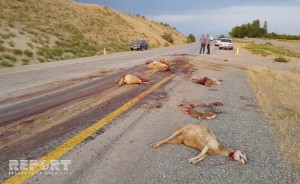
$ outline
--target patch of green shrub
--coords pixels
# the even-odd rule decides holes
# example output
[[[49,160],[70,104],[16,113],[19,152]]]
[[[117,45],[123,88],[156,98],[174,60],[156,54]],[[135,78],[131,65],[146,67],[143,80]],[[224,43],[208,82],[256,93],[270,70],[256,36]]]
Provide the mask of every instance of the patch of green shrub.
[[[1,61],[0,64],[1,66],[6,67],[13,67],[14,65],[15,64],[8,61],[4,60],[5,61]]]
[[[78,58],[74,55],[67,55],[63,57],[62,60],[68,60]]]
[[[53,48],[43,47],[38,49],[37,53],[39,56],[43,56],[43,58],[50,60],[59,59],[60,59],[60,58],[64,53],[64,49],[60,48]]]
[[[277,57],[273,60],[276,62],[280,62],[285,63],[289,62],[289,59],[287,59],[281,56]]]
[[[22,65],[28,65],[29,63],[29,59],[25,58],[20,61],[22,61]]]
[[[29,57],[33,57],[33,52],[27,49],[25,51],[24,49],[24,54]]]
[[[290,112],[286,114],[291,118],[295,119],[296,121],[300,121],[300,113],[298,112]]]
[[[160,36],[167,41],[172,44],[173,42],[174,44],[174,39],[171,33],[165,33],[162,35]]]
[[[34,49],[34,45],[30,42],[25,43],[28,45],[26,46],[28,46],[32,49]]]
[[[31,41],[35,43],[39,43],[40,41],[36,38],[32,38]]]
[[[16,62],[17,61],[16,57],[8,54],[4,54],[3,57],[4,58],[13,62]]]
[[[47,58],[41,57],[36,58],[38,59],[40,63],[50,62],[48,61],[50,60],[45,59]]]
[[[35,36],[38,36],[38,33],[32,30],[28,30],[27,32]]]
[[[6,34],[4,34],[0,33],[0,37],[3,39],[8,39],[10,37]]]
[[[81,47],[73,46],[75,47],[67,48],[66,47],[65,52],[68,52],[74,54],[74,55],[78,53],[83,52],[83,49]]]
[[[12,41],[8,41],[8,43],[10,47],[14,47],[15,45],[16,44]]]
[[[13,49],[13,53],[16,55],[23,55],[23,51],[19,49]]]
[[[276,39],[291,40],[300,40],[300,36],[298,35],[293,35],[279,34],[272,32],[273,33],[269,33],[263,37],[266,37],[264,38]]]
[[[170,27],[170,25],[166,23],[160,22],[161,25],[168,27]]]
[[[4,52],[6,49],[4,46],[0,45],[0,52]]]
[[[187,43],[192,43],[196,41],[195,36],[193,34],[189,34],[187,38]]]
[[[95,55],[92,53],[87,52],[85,53],[79,53],[75,56],[82,57],[87,57]]]
[[[153,44],[150,45],[150,48],[157,48],[159,46],[157,45],[153,43]]]
[[[9,37],[16,37],[16,34],[12,32],[10,32],[8,33]]]
[[[11,23],[9,23],[8,26],[14,28],[15,26]]]
[[[0,33],[0,37],[4,39],[8,39],[14,37],[16,37],[16,34],[12,32],[7,31],[9,32],[5,33]]]
[[[18,31],[19,34],[24,35],[25,35],[25,32],[24,32],[20,30],[21,31]]]

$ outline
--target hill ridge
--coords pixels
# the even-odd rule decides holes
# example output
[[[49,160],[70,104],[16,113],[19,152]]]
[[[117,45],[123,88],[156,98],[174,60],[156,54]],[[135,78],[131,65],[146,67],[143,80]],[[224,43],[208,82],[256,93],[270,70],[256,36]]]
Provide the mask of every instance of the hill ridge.
[[[106,48],[107,53],[129,50],[129,44],[136,39],[144,39],[148,41],[150,48],[172,45],[182,44],[186,42],[186,37],[175,29],[167,25],[148,20],[142,17],[119,12],[103,6],[90,4],[83,4],[75,2],[69,2],[65,0],[41,0],[37,1],[31,0],[2,0],[0,4],[0,62],[1,66],[15,66],[69,59],[103,54],[103,48]],[[162,37],[165,33],[172,36],[174,41],[172,44]]]

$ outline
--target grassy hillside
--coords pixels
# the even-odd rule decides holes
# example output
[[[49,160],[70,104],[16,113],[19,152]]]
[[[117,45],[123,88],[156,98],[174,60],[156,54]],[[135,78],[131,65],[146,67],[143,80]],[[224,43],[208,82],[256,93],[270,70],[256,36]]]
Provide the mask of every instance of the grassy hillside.
[[[170,45],[175,44],[181,44],[186,42],[186,37],[171,27],[148,20],[144,18],[114,11],[106,7],[69,2],[65,0],[0,0],[0,65],[5,67],[47,62],[102,54],[104,47],[108,53],[129,50],[129,46],[132,41],[136,39],[144,39],[148,41],[150,48]],[[172,36],[174,40],[173,44],[163,38],[164,33]]]

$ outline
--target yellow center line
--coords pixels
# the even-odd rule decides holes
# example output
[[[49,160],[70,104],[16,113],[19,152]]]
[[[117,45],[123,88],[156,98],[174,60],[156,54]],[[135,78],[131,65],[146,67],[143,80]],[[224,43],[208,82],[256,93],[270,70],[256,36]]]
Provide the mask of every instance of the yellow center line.
[[[38,166],[39,165],[34,166],[28,167],[21,171],[20,171],[15,175],[5,181],[4,184],[12,184],[23,183],[32,177],[43,169],[43,167],[46,167],[50,164],[52,160],[56,160],[72,149],[101,128],[121,114],[152,92],[165,83],[175,76],[175,74],[172,74],[157,83],[148,89],[131,100],[108,115],[92,125],[70,139],[54,150],[45,155],[39,159],[37,163],[44,162],[42,167]]]

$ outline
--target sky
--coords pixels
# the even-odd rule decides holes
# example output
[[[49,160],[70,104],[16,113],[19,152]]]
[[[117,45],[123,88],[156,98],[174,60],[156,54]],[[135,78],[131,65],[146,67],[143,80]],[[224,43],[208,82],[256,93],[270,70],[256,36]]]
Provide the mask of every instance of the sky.
[[[228,32],[235,26],[250,23],[254,20],[259,19],[262,27],[265,20],[268,23],[268,32],[274,32],[280,34],[285,34],[300,35],[300,0],[269,0],[265,1],[261,0],[205,0],[151,0],[147,1],[139,0],[80,0],[81,3],[96,4],[109,7],[110,8],[122,12],[134,14],[139,14],[144,16],[148,19],[169,24],[185,35],[192,34],[199,38],[201,34],[209,34],[215,37],[221,34],[228,35]]]

